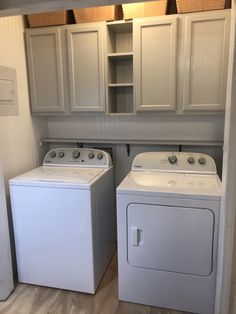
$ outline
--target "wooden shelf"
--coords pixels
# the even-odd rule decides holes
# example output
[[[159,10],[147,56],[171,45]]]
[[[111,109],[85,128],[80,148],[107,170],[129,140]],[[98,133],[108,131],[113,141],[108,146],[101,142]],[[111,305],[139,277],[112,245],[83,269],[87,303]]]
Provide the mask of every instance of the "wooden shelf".
[[[134,139],[129,138],[125,139],[113,138],[102,138],[104,139],[98,138],[43,138],[40,140],[40,144],[55,143],[98,143],[105,144],[109,143],[110,144],[131,144],[152,145],[150,144],[157,145],[172,145],[195,146],[205,146],[222,147],[223,145],[223,141],[218,141],[198,140],[194,140],[174,139],[170,140],[156,139]],[[117,116],[121,115],[121,113],[110,113],[110,115]],[[132,113],[122,113],[122,115],[132,115]]]
[[[108,86],[113,88],[120,87],[133,87],[133,83],[110,83],[112,84],[108,84]]]
[[[119,112],[115,113],[109,113],[110,116],[133,116],[137,114],[133,112],[128,112],[126,113],[122,112]]]
[[[132,21],[127,21],[121,20],[119,21],[107,22],[107,25],[110,30],[111,31],[115,33],[123,33],[132,32],[133,25]]]
[[[132,59],[133,55],[133,52],[121,52],[117,53],[110,53],[107,55],[109,59],[120,60]]]

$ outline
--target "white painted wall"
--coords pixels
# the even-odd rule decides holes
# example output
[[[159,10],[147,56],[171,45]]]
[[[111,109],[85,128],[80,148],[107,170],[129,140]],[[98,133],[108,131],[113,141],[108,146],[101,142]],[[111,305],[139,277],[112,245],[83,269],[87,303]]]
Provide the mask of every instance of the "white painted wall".
[[[13,177],[25,171],[38,166],[41,158],[40,154],[39,139],[41,137],[48,136],[47,119],[36,118],[32,118],[30,113],[29,104],[28,88],[25,53],[24,40],[23,34],[24,30],[23,17],[10,17],[8,18],[0,18],[0,65],[16,68],[17,80],[17,87],[19,111],[19,115],[15,116],[8,116],[0,117],[0,150],[2,158],[3,170],[5,181],[5,185],[7,196],[9,223],[12,246],[13,263],[15,272],[14,244],[13,240],[12,225],[10,211],[8,189],[8,180]]]
[[[40,156],[39,143],[39,137],[48,135],[47,120],[39,118],[32,118],[30,113],[29,104],[28,88],[26,64],[24,41],[24,25],[22,17],[9,17],[5,18],[0,18],[0,65],[16,68],[17,78],[17,87],[19,110],[19,116],[0,117],[0,146],[6,186],[7,190],[7,183],[8,179],[21,173],[38,165]]]
[[[122,139],[171,140],[185,140],[208,141],[223,141],[224,123],[224,115],[181,115],[177,116],[175,115],[161,114],[155,113],[143,113],[132,116],[120,116],[118,117],[101,115],[85,115],[69,117],[52,117],[48,118],[49,135],[50,137],[94,139]]]

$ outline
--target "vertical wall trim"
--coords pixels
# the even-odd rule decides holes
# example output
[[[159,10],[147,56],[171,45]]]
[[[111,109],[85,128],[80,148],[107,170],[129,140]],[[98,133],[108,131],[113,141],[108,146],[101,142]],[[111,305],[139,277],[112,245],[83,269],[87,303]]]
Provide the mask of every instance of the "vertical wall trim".
[[[1,301],[6,299],[14,289],[13,277],[12,268],[11,253],[9,233],[8,220],[7,214],[6,199],[4,184],[3,175],[3,168],[2,170],[1,159],[0,161],[0,262],[1,260],[0,267],[0,299]]]
[[[225,124],[224,145],[223,166],[222,189],[222,199],[221,206],[219,247],[218,260],[217,280],[216,295],[215,314],[228,314],[229,312],[230,293],[232,276],[232,262],[233,254],[234,232],[236,205],[235,189],[236,183],[236,170],[235,168],[236,152],[235,136],[236,132],[236,110],[235,106],[236,98],[235,86],[236,82],[236,69],[235,59],[236,57],[235,44],[236,8],[236,0],[232,2],[231,30],[230,39],[230,47],[228,69],[229,67],[228,77]]]

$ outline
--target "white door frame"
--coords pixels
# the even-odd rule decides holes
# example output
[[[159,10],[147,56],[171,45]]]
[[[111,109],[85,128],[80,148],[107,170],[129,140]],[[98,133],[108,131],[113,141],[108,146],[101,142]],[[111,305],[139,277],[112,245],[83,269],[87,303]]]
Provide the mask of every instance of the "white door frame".
[[[225,122],[223,157],[222,197],[221,208],[220,227],[219,248],[217,277],[216,298],[215,314],[229,314],[229,306],[231,289],[233,252],[234,244],[235,215],[236,211],[236,46],[235,48],[236,40],[236,33],[235,29],[236,25],[236,0],[232,0],[232,4],[231,31],[230,44],[227,93],[226,103]]]
[[[14,289],[13,276],[12,267],[11,252],[9,232],[8,219],[6,201],[5,186],[4,188],[3,170],[2,165],[0,159],[0,261],[1,259],[0,266],[0,301],[5,300]]]

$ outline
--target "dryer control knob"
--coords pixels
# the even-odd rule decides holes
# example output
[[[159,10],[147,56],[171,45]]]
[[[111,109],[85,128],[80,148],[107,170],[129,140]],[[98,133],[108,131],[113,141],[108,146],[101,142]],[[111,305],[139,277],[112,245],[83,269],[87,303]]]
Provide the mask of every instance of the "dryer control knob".
[[[90,152],[88,155],[88,157],[89,159],[93,159],[94,157],[94,153]]]
[[[54,151],[53,150],[50,154],[50,155],[51,158],[55,158],[56,156],[56,152]]]
[[[206,159],[204,157],[200,157],[198,161],[200,165],[205,165],[206,163]]]
[[[172,155],[168,157],[168,161],[172,164],[178,163],[177,162],[177,156],[176,155]]]
[[[190,164],[194,164],[195,163],[195,159],[193,157],[189,157],[188,160],[189,165]]]
[[[102,153],[98,153],[97,155],[97,159],[100,160],[103,158],[103,154]]]
[[[74,151],[72,154],[73,158],[77,159],[78,157],[79,159],[80,153],[79,151],[78,151]]]
[[[65,154],[64,152],[60,152],[59,155],[60,158],[62,158],[66,155]]]

